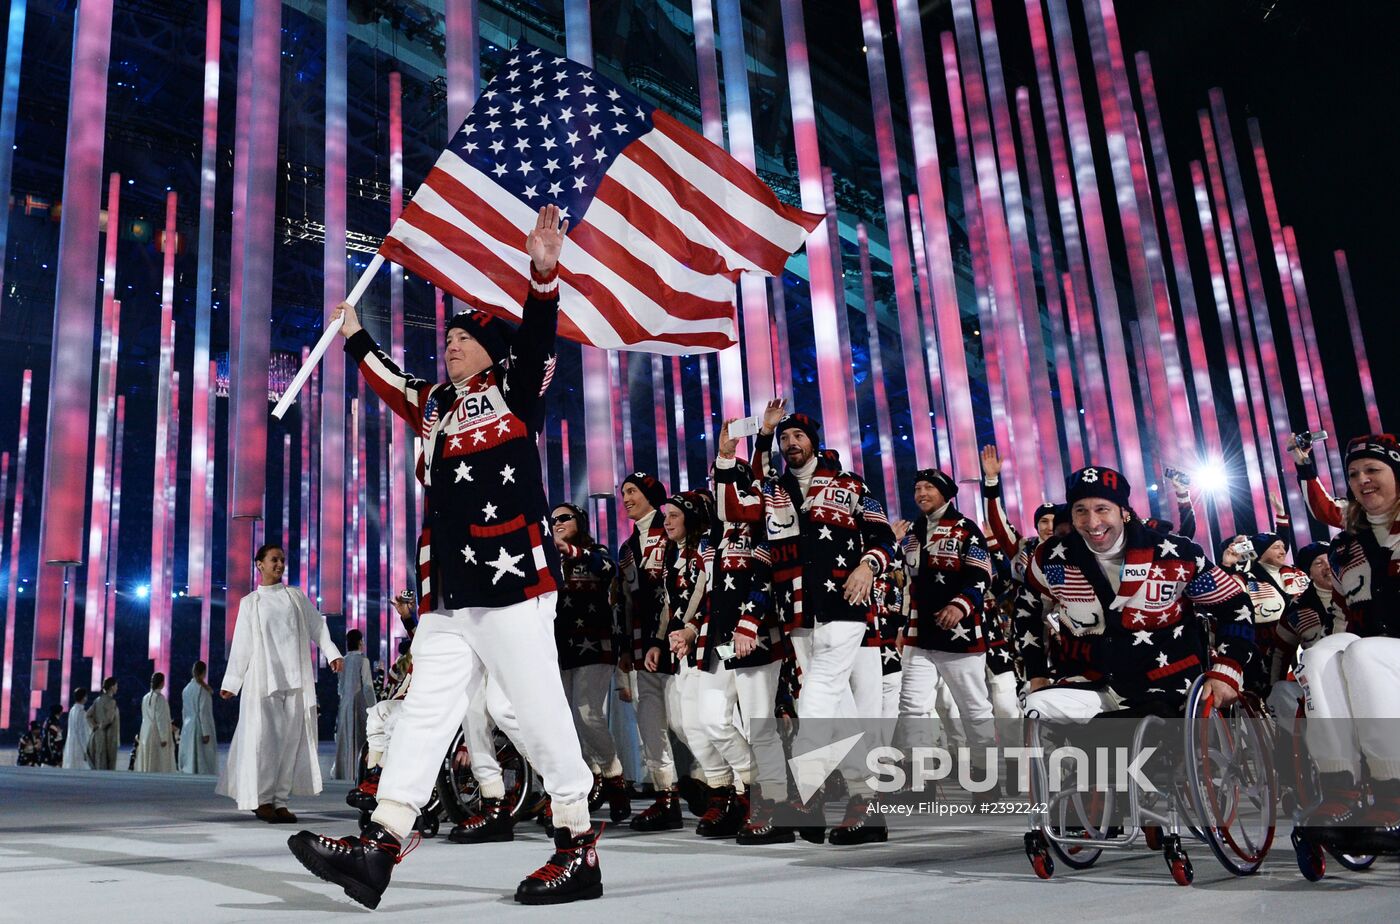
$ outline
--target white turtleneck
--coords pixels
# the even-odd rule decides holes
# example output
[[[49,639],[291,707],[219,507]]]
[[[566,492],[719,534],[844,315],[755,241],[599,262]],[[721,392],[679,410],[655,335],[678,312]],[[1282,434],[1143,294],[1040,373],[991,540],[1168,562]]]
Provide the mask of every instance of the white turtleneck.
[[[1104,552],[1099,552],[1090,547],[1091,552],[1105,575],[1113,591],[1117,593],[1121,585],[1122,569],[1125,561],[1126,531],[1125,529],[1111,548]]]
[[[952,502],[945,502],[943,505],[927,514],[926,537],[926,541],[932,538],[934,531]]]
[[[815,453],[806,463],[799,467],[789,466],[789,471],[798,479],[801,497],[793,499],[800,506],[808,491],[817,465],[817,457]]]
[[[1367,513],[1367,519],[1379,544],[1384,547],[1393,549],[1400,545],[1400,532],[1392,532],[1394,520],[1390,513],[1372,514]]]

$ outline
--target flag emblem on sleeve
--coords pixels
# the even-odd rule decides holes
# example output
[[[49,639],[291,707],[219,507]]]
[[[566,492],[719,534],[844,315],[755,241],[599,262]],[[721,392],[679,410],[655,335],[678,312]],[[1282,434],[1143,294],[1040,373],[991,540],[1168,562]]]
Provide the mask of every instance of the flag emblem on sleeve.
[[[560,335],[596,347],[673,354],[720,350],[737,343],[734,284],[742,272],[776,275],[823,217],[782,203],[762,181],[718,146],[592,69],[522,43],[513,49],[386,238],[379,253],[473,306],[516,321],[529,288],[529,259],[522,245],[540,207],[554,203],[571,224],[560,258]]]

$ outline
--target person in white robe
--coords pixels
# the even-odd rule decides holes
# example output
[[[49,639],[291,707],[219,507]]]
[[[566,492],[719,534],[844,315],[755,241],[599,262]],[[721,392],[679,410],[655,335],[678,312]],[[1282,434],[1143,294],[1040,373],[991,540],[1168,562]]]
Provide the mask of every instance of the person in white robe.
[[[102,691],[87,712],[87,719],[91,733],[88,749],[88,760],[94,770],[115,770],[120,742],[120,715],[115,699],[118,689],[118,682],[114,676],[104,679]]]
[[[293,823],[297,820],[286,804],[291,795],[318,795],[323,785],[317,756],[316,673],[310,646],[314,642],[338,674],[344,664],[323,617],[301,590],[282,584],[286,556],[280,546],[268,543],[257,550],[256,564],[260,582],[254,592],[241,599],[220,696],[226,699],[241,694],[238,724],[215,793],[233,798],[240,810],[251,810],[257,818],[270,823]]]
[[[195,663],[190,681],[182,691],[182,729],[179,768],[182,773],[210,775],[218,772],[217,752],[218,748],[213,715],[213,693],[206,680],[207,664],[201,660]]]
[[[346,652],[338,683],[339,699],[336,732],[336,758],[332,774],[336,780],[358,780],[361,753],[366,740],[367,709],[376,702],[370,662],[361,649],[363,634],[356,628],[346,633]]]
[[[175,770],[175,744],[172,729],[169,703],[163,693],[165,678],[163,673],[157,672],[152,676],[150,692],[142,699],[142,724],[139,734],[135,765],[135,772],[150,772],[169,773]]]
[[[83,689],[74,689],[71,705],[68,716],[67,732],[62,763],[64,769],[92,769],[88,760],[87,751],[91,735],[85,707],[88,691]]]

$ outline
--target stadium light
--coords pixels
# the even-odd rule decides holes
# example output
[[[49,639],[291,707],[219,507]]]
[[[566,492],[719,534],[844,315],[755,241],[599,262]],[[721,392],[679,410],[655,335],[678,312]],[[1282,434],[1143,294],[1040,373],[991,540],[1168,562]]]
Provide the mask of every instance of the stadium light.
[[[1217,495],[1228,491],[1229,485],[1228,472],[1222,461],[1212,459],[1202,462],[1193,473],[1193,479],[1202,491],[1208,494]]]

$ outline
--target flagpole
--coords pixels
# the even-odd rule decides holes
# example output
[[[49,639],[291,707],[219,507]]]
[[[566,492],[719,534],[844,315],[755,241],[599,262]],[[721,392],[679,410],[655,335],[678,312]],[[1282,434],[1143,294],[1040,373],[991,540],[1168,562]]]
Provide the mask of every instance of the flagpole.
[[[272,415],[280,420],[294,402],[301,389],[329,347],[335,335],[339,333],[343,322],[343,318],[337,318],[330,323],[273,410]],[[358,302],[384,262],[384,256],[376,254],[358,280],[344,302],[353,308]]]

